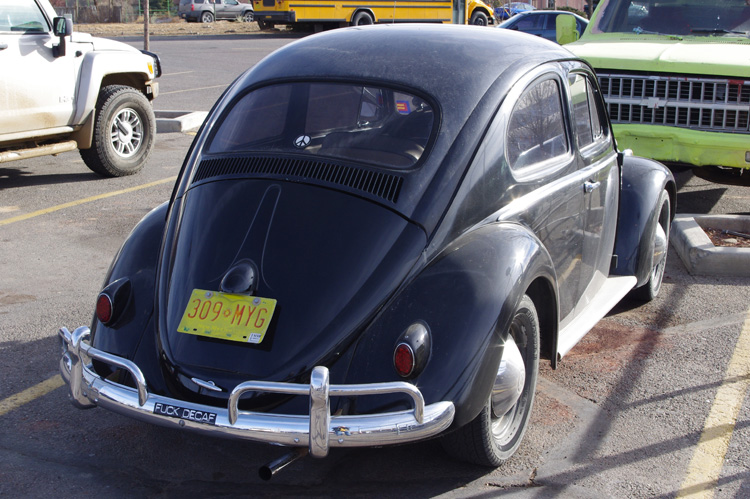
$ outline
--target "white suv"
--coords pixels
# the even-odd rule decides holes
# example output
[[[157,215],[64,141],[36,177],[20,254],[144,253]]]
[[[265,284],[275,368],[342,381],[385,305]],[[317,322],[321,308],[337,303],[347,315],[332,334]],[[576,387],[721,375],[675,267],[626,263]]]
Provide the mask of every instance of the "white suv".
[[[78,148],[85,163],[92,170],[104,176],[121,176],[136,173],[142,169],[153,148],[156,130],[156,122],[151,102],[158,92],[158,83],[153,80],[161,74],[159,59],[155,54],[140,51],[125,44],[73,31],[72,20],[57,16],[47,0],[3,0],[0,4],[0,66],[3,70],[0,86],[0,162],[57,153]]]

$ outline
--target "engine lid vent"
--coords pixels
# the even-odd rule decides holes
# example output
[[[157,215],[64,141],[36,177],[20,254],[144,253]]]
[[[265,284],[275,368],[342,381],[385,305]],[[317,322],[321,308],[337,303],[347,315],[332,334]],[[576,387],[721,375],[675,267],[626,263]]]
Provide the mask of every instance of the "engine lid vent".
[[[403,182],[403,177],[397,175],[365,169],[328,161],[315,161],[293,158],[282,158],[274,156],[247,156],[246,155],[203,159],[200,164],[193,179],[193,184],[217,177],[232,176],[268,178],[275,178],[292,181],[307,182],[333,186],[338,186],[365,193],[392,203],[396,204]]]

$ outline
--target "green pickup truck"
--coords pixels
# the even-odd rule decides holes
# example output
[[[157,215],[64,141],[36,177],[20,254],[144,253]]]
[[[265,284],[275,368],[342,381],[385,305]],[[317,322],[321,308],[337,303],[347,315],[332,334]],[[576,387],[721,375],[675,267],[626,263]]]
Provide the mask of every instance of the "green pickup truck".
[[[588,28],[578,41],[566,45],[572,52],[588,61],[596,70],[620,149],[633,149],[635,154],[670,163],[750,169],[750,0],[602,0],[593,14]]]

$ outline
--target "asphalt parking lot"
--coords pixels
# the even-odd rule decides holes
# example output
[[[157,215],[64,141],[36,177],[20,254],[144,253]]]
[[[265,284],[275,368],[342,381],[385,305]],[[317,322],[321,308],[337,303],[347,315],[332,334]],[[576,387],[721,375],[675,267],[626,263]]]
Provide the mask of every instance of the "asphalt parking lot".
[[[69,495],[117,497],[233,496],[360,497],[491,497],[502,494],[529,497],[684,497],[709,493],[718,498],[750,496],[750,278],[690,275],[672,247],[662,291],[656,300],[644,306],[626,299],[569,353],[554,372],[544,364],[529,432],[518,454],[499,469],[489,470],[451,461],[434,441],[393,448],[336,451],[324,460],[303,459],[267,483],[259,480],[256,469],[284,452],[270,446],[212,439],[146,425],[100,409],[81,411],[70,406],[57,373],[57,328],[89,324],[96,295],[109,263],[127,234],[143,215],[167,199],[193,136],[188,133],[161,133],[149,164],[139,176],[103,180],[88,171],[76,152],[0,165],[0,424],[0,495],[34,497]],[[151,49],[161,55],[165,70],[155,109],[207,111],[241,70],[290,38],[244,36],[231,38],[151,40]],[[690,170],[675,170],[679,190],[676,210],[682,213],[750,215],[750,188],[710,182],[694,176]]]

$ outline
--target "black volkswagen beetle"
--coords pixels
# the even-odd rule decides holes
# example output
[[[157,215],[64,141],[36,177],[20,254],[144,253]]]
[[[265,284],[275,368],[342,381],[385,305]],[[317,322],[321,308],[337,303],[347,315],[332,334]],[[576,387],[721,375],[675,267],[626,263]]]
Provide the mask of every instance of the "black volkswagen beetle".
[[[296,447],[322,458],[333,448],[397,444],[440,436],[447,451],[460,459],[495,467],[515,453],[526,430],[533,402],[540,357],[554,365],[626,294],[651,300],[661,287],[675,196],[674,177],[659,163],[618,152],[593,69],[556,44],[520,33],[463,26],[384,25],[341,29],[303,38],[273,53],[234,82],[218,102],[191,146],[170,201],[156,208],[139,223],[116,256],[97,301],[93,325],[70,332],[62,327],[62,373],[76,407],[99,406],[152,423],[216,435]]]

